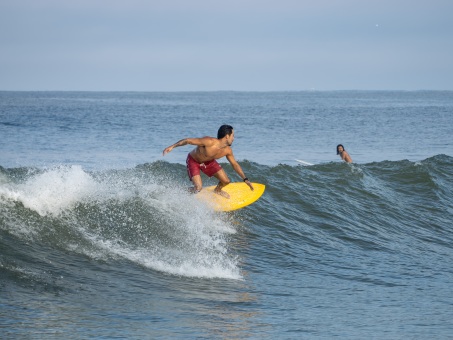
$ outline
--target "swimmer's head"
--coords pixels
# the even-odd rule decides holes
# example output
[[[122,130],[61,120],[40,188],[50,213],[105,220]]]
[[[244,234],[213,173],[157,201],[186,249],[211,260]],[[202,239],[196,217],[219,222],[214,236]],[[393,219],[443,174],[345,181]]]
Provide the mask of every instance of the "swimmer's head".
[[[336,151],[337,149],[337,155],[341,152],[345,151],[345,150],[342,144],[338,144],[337,147]],[[340,151],[339,149],[341,146],[342,150]]]

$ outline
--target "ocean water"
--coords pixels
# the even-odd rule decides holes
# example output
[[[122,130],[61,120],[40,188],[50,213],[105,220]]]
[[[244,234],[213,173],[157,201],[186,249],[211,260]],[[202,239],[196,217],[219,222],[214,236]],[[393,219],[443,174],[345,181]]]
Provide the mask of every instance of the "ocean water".
[[[90,92],[0,92],[0,339],[71,339],[104,338],[145,339],[331,339],[451,339],[453,327],[453,92],[390,92],[336,91],[332,92],[188,92],[184,93]],[[262,198],[249,207],[230,213],[216,213],[187,192],[188,182],[184,163],[191,146],[179,147],[163,158],[162,149],[185,137],[215,136],[220,124],[232,124],[236,135],[233,150],[246,175],[252,180],[268,186]],[[342,163],[334,150],[341,142],[354,160],[353,164]],[[225,159],[220,162],[233,181],[240,181]],[[203,177],[205,186],[217,184],[214,180]],[[304,166],[294,160],[299,159],[316,165]]]

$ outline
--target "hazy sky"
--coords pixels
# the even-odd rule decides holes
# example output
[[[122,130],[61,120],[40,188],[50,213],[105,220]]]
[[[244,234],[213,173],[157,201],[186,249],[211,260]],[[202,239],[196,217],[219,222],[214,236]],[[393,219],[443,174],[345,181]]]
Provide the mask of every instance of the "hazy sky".
[[[422,89],[453,90],[453,0],[447,0],[260,0],[230,0],[226,1],[206,0],[108,0],[0,0],[0,90],[178,91],[183,90],[194,91],[237,90],[254,91],[289,90],[342,90],[346,89],[383,90],[417,90]]]

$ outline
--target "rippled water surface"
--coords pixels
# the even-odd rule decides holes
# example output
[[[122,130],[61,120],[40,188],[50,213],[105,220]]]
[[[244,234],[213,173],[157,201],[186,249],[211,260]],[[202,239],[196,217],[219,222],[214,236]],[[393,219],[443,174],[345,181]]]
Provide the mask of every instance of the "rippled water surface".
[[[29,338],[254,338],[330,338],[447,339],[453,333],[453,236],[453,152],[451,130],[453,123],[453,94],[449,92],[348,92],[243,93],[239,92],[190,93],[0,92],[0,338]],[[214,135],[222,123],[234,125],[236,137],[232,150],[250,180],[266,184],[266,191],[260,200],[248,207],[232,213],[216,213],[187,192],[188,182],[184,162],[189,146],[178,148],[163,158],[162,149],[182,138]],[[341,162],[335,152],[336,144],[343,143],[355,162],[351,165]],[[234,182],[240,180],[225,159],[220,162]],[[203,177],[205,185],[215,185],[215,180]],[[296,158],[316,165],[304,167]]]

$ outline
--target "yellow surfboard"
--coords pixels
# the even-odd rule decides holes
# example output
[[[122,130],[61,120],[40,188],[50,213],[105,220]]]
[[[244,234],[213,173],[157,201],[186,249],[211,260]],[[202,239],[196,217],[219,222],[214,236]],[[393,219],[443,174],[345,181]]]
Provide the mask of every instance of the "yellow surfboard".
[[[231,183],[222,189],[230,195],[230,198],[226,198],[213,192],[216,186],[212,186],[204,188],[196,196],[217,211],[230,211],[240,209],[253,203],[261,197],[265,190],[265,185],[258,183],[252,183],[254,188],[253,192],[245,182],[236,182],[235,183]]]

